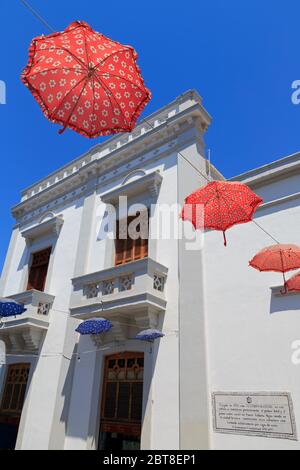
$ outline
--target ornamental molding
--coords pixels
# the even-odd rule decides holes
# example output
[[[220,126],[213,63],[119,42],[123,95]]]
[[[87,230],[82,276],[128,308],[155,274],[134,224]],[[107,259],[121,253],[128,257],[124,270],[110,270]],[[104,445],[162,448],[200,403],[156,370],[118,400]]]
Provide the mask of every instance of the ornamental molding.
[[[63,218],[61,216],[57,216],[52,218],[33,227],[28,229],[21,232],[22,237],[26,239],[26,244],[29,245],[35,240],[44,236],[49,235],[53,236],[58,237],[61,229],[64,222]]]
[[[240,181],[251,186],[253,188],[261,186],[267,183],[275,182],[280,180],[289,176],[293,176],[300,173],[300,152],[292,155],[271,163],[255,169],[234,177],[229,180],[232,181]]]
[[[147,153],[137,154],[135,159],[128,162],[117,168],[107,172],[97,178],[93,177],[93,181],[82,180],[80,185],[65,191],[65,186],[62,186],[62,192],[60,195],[57,190],[52,196],[51,192],[47,195],[48,199],[42,202],[37,195],[26,201],[19,204],[13,208],[13,214],[17,220],[17,225],[27,224],[36,220],[40,220],[49,210],[55,211],[60,210],[82,197],[84,197],[93,190],[101,189],[104,184],[112,183],[128,176],[128,169],[136,170],[140,170],[141,163],[146,164],[158,162],[171,154],[182,150],[182,146],[195,142],[195,138],[188,138],[183,140],[179,143],[177,138],[169,139],[162,145],[159,148],[155,147]],[[95,184],[91,191],[91,183]]]
[[[126,163],[128,175],[128,168],[133,169],[132,160],[136,160],[139,154],[139,167],[142,161],[151,161],[162,157],[162,151],[158,147],[162,147],[175,140],[172,145],[174,150],[179,136],[192,127],[197,129],[200,139],[212,120],[201,104],[201,99],[196,92],[191,91],[184,94],[168,106],[148,117],[144,124],[140,124],[132,133],[125,136],[115,137],[92,149],[81,157],[73,161],[61,169],[22,192],[22,201],[12,208],[12,214],[18,220],[27,213],[42,206],[59,197],[75,190],[93,178],[99,178],[99,184],[106,182],[114,177],[120,177],[121,173],[126,175]],[[114,173],[108,178],[107,172]],[[148,157],[144,154],[153,151]],[[120,170],[124,164],[124,171]],[[53,208],[47,207],[47,211]]]
[[[150,193],[153,198],[157,197],[162,180],[163,179],[161,175],[158,171],[154,171],[126,184],[122,185],[117,188],[107,192],[101,195],[102,202],[115,205],[118,204],[119,197],[124,196],[131,198],[143,193]]]

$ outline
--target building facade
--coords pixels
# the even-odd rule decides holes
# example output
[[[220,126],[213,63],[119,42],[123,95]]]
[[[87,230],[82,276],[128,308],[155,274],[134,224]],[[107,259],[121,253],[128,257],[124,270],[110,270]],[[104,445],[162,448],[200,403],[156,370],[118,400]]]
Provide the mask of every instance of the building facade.
[[[296,434],[297,423],[300,419],[300,381],[297,367],[292,361],[292,344],[297,338],[299,295],[280,296],[280,275],[258,273],[248,267],[248,262],[257,251],[272,242],[266,233],[253,223],[235,227],[228,233],[228,247],[224,248],[220,232],[206,232],[203,245],[190,246],[186,236],[162,236],[159,228],[174,226],[174,235],[187,225],[180,220],[178,209],[186,196],[210,179],[224,178],[205,158],[204,135],[211,121],[196,91],[188,91],[138,125],[132,134],[117,136],[99,145],[41,181],[23,191],[21,201],[12,210],[16,220],[1,278],[0,295],[24,303],[27,311],[20,316],[4,320],[0,333],[0,340],[5,347],[5,360],[0,370],[0,448],[33,449],[154,449],[300,448]],[[295,229],[300,212],[299,199],[300,159],[298,154],[234,178],[246,183],[265,199],[255,219],[282,242],[297,243],[298,233]],[[289,393],[293,431],[282,429],[288,422],[280,424],[281,435],[242,433],[216,429],[215,392],[252,394],[259,393]],[[146,207],[149,236],[147,240],[125,241],[115,237],[115,229],[128,212],[122,204],[125,195],[131,218]],[[102,316],[114,323],[111,332],[98,336],[81,336],[75,331],[81,320]],[[166,335],[152,344],[134,339],[138,331],[156,327]],[[117,225],[106,224],[116,209]]]

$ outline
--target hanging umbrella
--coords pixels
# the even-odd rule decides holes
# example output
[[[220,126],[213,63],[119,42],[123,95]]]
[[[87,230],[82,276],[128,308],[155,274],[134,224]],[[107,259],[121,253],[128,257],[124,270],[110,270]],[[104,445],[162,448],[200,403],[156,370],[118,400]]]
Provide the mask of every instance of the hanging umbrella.
[[[135,339],[146,341],[153,341],[158,338],[164,337],[164,334],[160,331],[156,329],[147,329],[140,332],[136,335]]]
[[[3,317],[7,317],[19,315],[23,313],[27,310],[24,306],[24,305],[17,302],[12,299],[6,298],[0,298],[0,318]]]
[[[296,273],[296,274],[292,276],[289,280],[286,281],[286,286],[287,290],[291,292],[295,292],[300,291],[300,273]]]
[[[286,272],[300,268],[300,247],[296,245],[292,244],[277,244],[265,248],[258,252],[248,264],[259,271],[268,271],[279,272],[283,273],[284,287],[283,293],[287,293],[285,274]]]
[[[137,54],[131,46],[123,45],[106,37],[102,34],[94,31],[88,24],[82,21],[75,21],[69,25],[65,31],[35,38],[30,45],[28,63],[21,76],[23,82],[33,94],[48,119],[63,126],[61,133],[68,127],[84,136],[91,138],[123,132],[130,132],[134,128],[136,120],[151,97],[150,91],[146,88],[137,63]]]
[[[225,231],[235,225],[251,221],[254,213],[258,206],[263,202],[262,198],[258,196],[246,185],[239,182],[215,181],[209,183],[205,186],[197,190],[187,197],[182,212],[182,219],[191,221],[195,229],[202,228],[223,231],[224,245],[227,245]],[[198,225],[202,223],[198,216],[198,211],[202,206],[204,210],[204,227]]]
[[[99,334],[108,332],[112,327],[112,323],[108,320],[104,318],[92,318],[82,322],[76,329],[75,331],[80,333],[82,335],[97,335]]]

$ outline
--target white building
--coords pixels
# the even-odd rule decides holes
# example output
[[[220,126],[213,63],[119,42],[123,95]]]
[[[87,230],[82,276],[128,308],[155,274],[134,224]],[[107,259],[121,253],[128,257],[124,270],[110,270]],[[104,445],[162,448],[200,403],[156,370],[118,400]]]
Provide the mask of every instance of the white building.
[[[0,368],[0,448],[35,449],[176,449],[271,448],[300,449],[295,430],[300,421],[300,374],[292,359],[292,343],[300,338],[299,295],[280,296],[278,289],[283,280],[277,273],[260,273],[248,267],[248,262],[258,250],[273,243],[267,234],[253,223],[237,226],[228,232],[228,247],[224,248],[220,232],[206,232],[204,249],[189,250],[186,240],[155,238],[153,234],[159,221],[161,204],[169,205],[181,204],[187,195],[207,181],[199,173],[219,179],[223,176],[206,161],[203,138],[211,120],[196,91],[188,91],[138,125],[132,134],[117,136],[99,145],[46,178],[23,191],[21,201],[12,209],[16,221],[1,278],[0,294],[25,304],[27,313],[4,320],[5,324],[0,330],[0,338],[6,345],[6,364]],[[265,199],[257,213],[256,221],[283,243],[299,243],[298,216],[300,219],[300,155],[296,154],[234,178],[246,183]],[[252,423],[241,432],[220,425],[220,397],[230,400],[234,393],[245,394],[248,405],[257,399],[256,392],[266,393],[266,405],[273,393],[274,401],[288,399],[289,413],[273,424],[273,439],[269,427],[262,434],[259,420],[256,436]],[[115,240],[103,231],[103,216],[108,203],[117,206],[121,195],[127,195],[129,204],[142,203],[149,207],[149,243],[123,245],[116,255]],[[111,320],[114,326],[110,332],[99,337],[81,336],[74,331],[81,320],[97,316]],[[152,327],[159,328],[166,335],[152,344],[133,339],[138,331]],[[285,414],[284,406],[275,408]],[[232,394],[216,396],[215,392]]]

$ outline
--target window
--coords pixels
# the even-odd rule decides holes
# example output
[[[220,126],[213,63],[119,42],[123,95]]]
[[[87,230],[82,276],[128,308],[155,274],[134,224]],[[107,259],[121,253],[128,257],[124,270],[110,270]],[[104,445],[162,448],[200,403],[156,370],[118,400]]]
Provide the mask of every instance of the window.
[[[115,244],[116,248],[115,265],[119,265],[127,263],[136,260],[144,258],[148,256],[148,236],[147,234],[147,238],[142,238],[132,239],[129,235],[128,230],[131,222],[136,219],[139,215],[135,216],[127,217],[127,229],[125,225],[125,233],[121,239],[120,235],[120,221],[117,221],[116,228],[116,239]],[[146,218],[146,222],[147,226],[146,229],[148,234],[149,215],[147,212]],[[142,229],[139,223],[136,227],[137,232],[141,233]],[[121,229],[123,229],[122,225]]]
[[[27,290],[35,289],[39,291],[44,291],[49,262],[51,251],[51,247],[46,249],[35,253],[33,255],[31,266],[29,272]]]
[[[140,440],[143,396],[143,385],[144,357],[143,353],[133,352],[131,353],[127,352],[106,357],[104,376],[100,432],[99,449],[109,449],[113,444],[119,446],[123,449],[134,448],[138,448]]]
[[[26,363],[21,363],[7,366],[7,371],[6,380],[1,401],[0,402],[0,450],[11,450],[15,449],[21,415],[23,406],[30,368],[30,364]]]
[[[26,363],[19,364],[15,364],[8,366],[8,368],[2,401],[1,406],[1,413],[17,415],[20,416],[23,406],[28,378],[30,366],[30,364]]]

